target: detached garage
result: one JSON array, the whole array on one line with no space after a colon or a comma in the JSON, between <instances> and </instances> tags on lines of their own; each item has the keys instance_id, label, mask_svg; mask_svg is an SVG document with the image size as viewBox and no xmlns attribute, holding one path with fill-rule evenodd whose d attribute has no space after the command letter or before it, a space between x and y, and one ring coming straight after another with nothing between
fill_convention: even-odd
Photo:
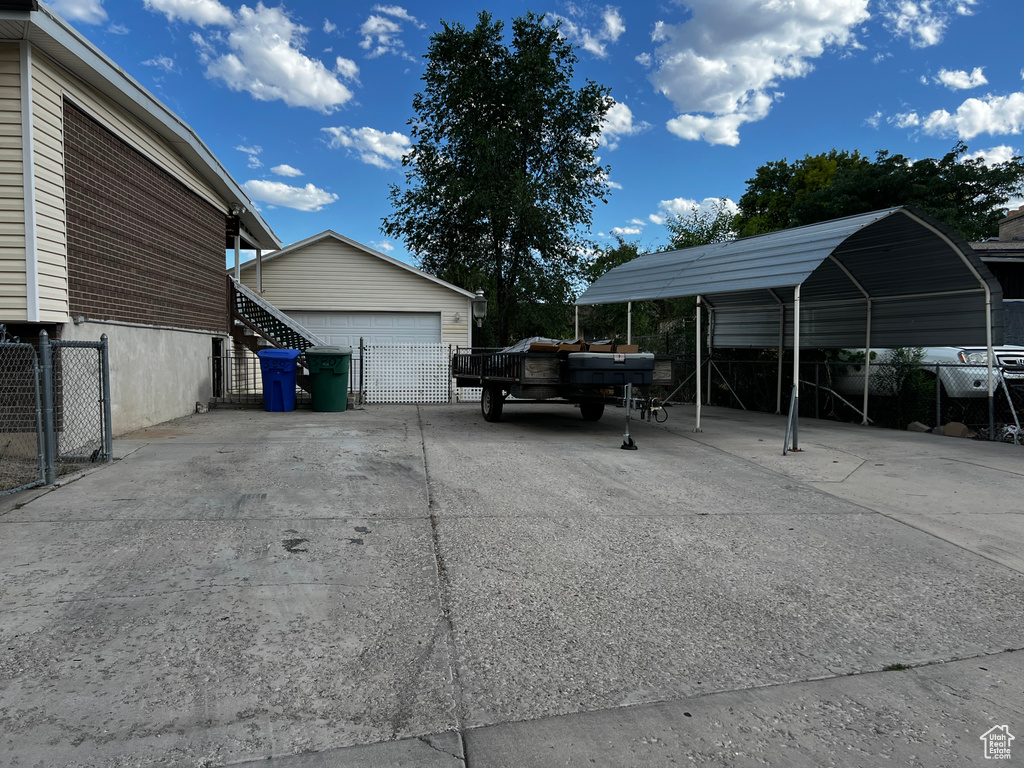
<instances>
[{"instance_id":1,"label":"detached garage","mask_svg":"<svg viewBox=\"0 0 1024 768\"><path fill-rule=\"evenodd\" d=\"M364 372L359 343L376 350L372 359L368 357L364 383L379 400L371 398L365 402L430 402L447 400L450 388L447 347L471 346L471 293L332 231L328 230L241 266L239 280L298 323L326 345L352 346L354 383L360 381Z\"/></svg>"},{"instance_id":2,"label":"detached garage","mask_svg":"<svg viewBox=\"0 0 1024 768\"><path fill-rule=\"evenodd\" d=\"M358 350L361 337L366 345L419 344L449 344L455 346L470 346L471 293L332 231L328 230L263 257L259 277L255 259L241 266L241 282L330 345L348 345Z\"/></svg>"}]
</instances>

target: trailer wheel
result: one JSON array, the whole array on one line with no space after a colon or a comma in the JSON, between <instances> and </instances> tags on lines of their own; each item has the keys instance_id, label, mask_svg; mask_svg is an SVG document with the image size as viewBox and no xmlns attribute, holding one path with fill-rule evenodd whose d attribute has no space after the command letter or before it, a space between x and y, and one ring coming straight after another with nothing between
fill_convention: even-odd
<instances>
[{"instance_id":1,"label":"trailer wheel","mask_svg":"<svg viewBox=\"0 0 1024 768\"><path fill-rule=\"evenodd\" d=\"M602 418L606 405L602 402L582 402L580 406L581 415L584 420L590 422L597 422Z\"/></svg>"},{"instance_id":2,"label":"trailer wheel","mask_svg":"<svg viewBox=\"0 0 1024 768\"><path fill-rule=\"evenodd\" d=\"M496 422L500 421L503 407L504 397L502 388L493 386L484 386L481 397L481 409L483 417L487 422Z\"/></svg>"}]
</instances>

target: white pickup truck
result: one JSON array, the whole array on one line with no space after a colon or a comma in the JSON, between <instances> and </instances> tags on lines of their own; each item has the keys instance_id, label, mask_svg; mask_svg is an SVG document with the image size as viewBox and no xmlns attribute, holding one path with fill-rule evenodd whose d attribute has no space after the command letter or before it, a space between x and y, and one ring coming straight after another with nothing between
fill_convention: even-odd
<instances>
[{"instance_id":1,"label":"white pickup truck","mask_svg":"<svg viewBox=\"0 0 1024 768\"><path fill-rule=\"evenodd\" d=\"M987 397L987 351L985 347L925 347L920 366L927 371L937 374L946 396L954 398L974 398ZM1024 346L1007 345L994 347L993 386L997 394L1002 388L1001 382L1005 376L1006 385L1024 387ZM864 380L864 364L839 367L833 382L833 389L845 395L855 395L863 392ZM885 391L887 378L879 373L885 363L890 360L889 349L872 350L871 382L868 394L884 395L893 393Z\"/></svg>"}]
</instances>

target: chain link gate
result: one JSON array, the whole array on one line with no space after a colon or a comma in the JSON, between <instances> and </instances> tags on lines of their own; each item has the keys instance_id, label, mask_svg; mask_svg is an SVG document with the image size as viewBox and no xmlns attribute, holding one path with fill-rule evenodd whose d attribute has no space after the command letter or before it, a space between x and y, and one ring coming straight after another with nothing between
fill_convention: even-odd
<instances>
[{"instance_id":1,"label":"chain link gate","mask_svg":"<svg viewBox=\"0 0 1024 768\"><path fill-rule=\"evenodd\" d=\"M33 346L8 337L4 326L0 324L0 496L38 485L54 483L57 477L84 463L112 461L112 437L108 342L105 333L99 342L50 340L46 331L40 331L38 353Z\"/></svg>"},{"instance_id":2,"label":"chain link gate","mask_svg":"<svg viewBox=\"0 0 1024 768\"><path fill-rule=\"evenodd\" d=\"M39 365L35 349L29 344L0 340L0 496L43 484L45 480Z\"/></svg>"}]
</instances>

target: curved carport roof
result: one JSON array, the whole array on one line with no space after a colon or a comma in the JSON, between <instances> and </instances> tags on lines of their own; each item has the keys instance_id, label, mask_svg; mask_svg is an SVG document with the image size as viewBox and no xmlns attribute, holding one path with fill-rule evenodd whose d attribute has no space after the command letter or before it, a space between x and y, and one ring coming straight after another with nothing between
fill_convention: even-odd
<instances>
[{"instance_id":1,"label":"curved carport roof","mask_svg":"<svg viewBox=\"0 0 1024 768\"><path fill-rule=\"evenodd\" d=\"M872 304L870 345L878 347L960 345L986 345L991 327L993 344L1002 342L1001 287L967 243L949 228L914 208L898 207L722 243L644 255L607 272L576 300L577 305L602 304L700 295L715 312L714 347L778 347L779 306L787 307L786 346L792 345L792 311L796 286L800 286L801 312L800 347L863 347L868 336L866 304Z\"/></svg>"},{"instance_id":2,"label":"curved carport roof","mask_svg":"<svg viewBox=\"0 0 1024 768\"><path fill-rule=\"evenodd\" d=\"M577 306L694 296L713 311L708 344L721 347L807 347L988 346L1002 342L1001 287L968 244L950 228L913 207L897 207L733 241L645 255L615 268L596 280L577 300ZM797 379L799 355L794 355L794 384ZM865 380L865 422L868 384ZM990 405L993 379L989 373Z\"/></svg>"}]
</instances>

